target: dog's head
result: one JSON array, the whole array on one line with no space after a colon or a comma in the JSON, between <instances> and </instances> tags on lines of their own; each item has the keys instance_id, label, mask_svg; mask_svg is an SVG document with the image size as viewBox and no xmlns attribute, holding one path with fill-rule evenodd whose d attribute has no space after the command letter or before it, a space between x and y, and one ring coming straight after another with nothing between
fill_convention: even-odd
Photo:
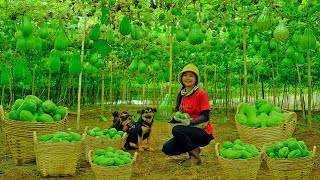
<instances>
[{"instance_id":1,"label":"dog's head","mask_svg":"<svg viewBox=\"0 0 320 180\"><path fill-rule=\"evenodd\" d=\"M122 112L120 115L120 120L122 127L122 131L126 132L131 127L133 123L133 116L126 112Z\"/></svg>"},{"instance_id":2,"label":"dog's head","mask_svg":"<svg viewBox=\"0 0 320 180\"><path fill-rule=\"evenodd\" d=\"M113 123L117 122L120 118L120 113L118 111L114 111L112 114L113 118Z\"/></svg>"},{"instance_id":3,"label":"dog's head","mask_svg":"<svg viewBox=\"0 0 320 180\"><path fill-rule=\"evenodd\" d=\"M147 107L137 112L138 113L140 114L140 119L145 123L149 125L151 125L153 123L154 117L154 113L158 111L155 108Z\"/></svg>"}]
</instances>

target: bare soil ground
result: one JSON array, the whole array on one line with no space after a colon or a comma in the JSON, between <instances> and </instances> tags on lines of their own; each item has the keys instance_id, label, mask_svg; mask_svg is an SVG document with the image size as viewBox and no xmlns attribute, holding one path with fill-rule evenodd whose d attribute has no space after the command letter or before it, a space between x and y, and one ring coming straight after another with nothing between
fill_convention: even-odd
<instances>
[{"instance_id":1,"label":"bare soil ground","mask_svg":"<svg viewBox=\"0 0 320 180\"><path fill-rule=\"evenodd\" d=\"M207 146L202 148L201 155L202 165L190 168L186 168L179 165L180 161L187 157L185 154L174 157L168 157L161 152L162 145L171 137L171 130L173 125L166 123L164 119L155 120L153 128L152 144L155 151L151 152L146 151L138 153L137 159L134 165L132 179L146 180L150 179L154 180L173 179L171 180L202 179L227 179L218 162L215 152L214 146L217 142L221 143L225 141L232 141L239 138L234 121L234 111L227 114L229 115L222 114L222 111L214 110L211 115L216 138ZM61 179L76 180L91 180L95 178L89 164L85 161L85 157L81 157L75 176L55 177L42 177L37 170L35 162L22 165L16 165L12 159L5 144L2 131L0 131L0 179L10 180L14 179L35 180L48 179L57 180ZM317 121L313 121L312 127L306 127L299 115L298 122L293 136L299 140L303 140L310 150L314 146L320 147L320 123ZM91 128L95 127L106 128L110 126L112 122L112 117L110 113L106 115L109 121L105 122L98 120L97 116L101 114L98 107L91 107L81 109L80 133L83 133L85 127L88 126ZM262 180L267 180L274 179L269 171L265 161L263 161L258 174L257 179ZM320 170L319 149L316 153L311 179L315 180L320 179ZM76 112L71 112L68 116L67 128L71 128L71 130L76 131ZM139 107L118 107L119 111L125 110L134 115ZM131 150L127 152L133 154L135 150ZM319 116L319 112L312 115ZM112 179L112 176L105 178Z\"/></svg>"}]
</instances>

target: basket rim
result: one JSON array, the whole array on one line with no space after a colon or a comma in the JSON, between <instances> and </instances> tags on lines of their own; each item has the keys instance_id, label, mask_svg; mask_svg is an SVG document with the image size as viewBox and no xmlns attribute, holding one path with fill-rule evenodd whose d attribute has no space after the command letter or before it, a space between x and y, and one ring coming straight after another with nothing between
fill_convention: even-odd
<instances>
[{"instance_id":1,"label":"basket rim","mask_svg":"<svg viewBox=\"0 0 320 180\"><path fill-rule=\"evenodd\" d=\"M101 166L97 165L92 162L92 150L89 150L88 155L87 153L89 163L91 167L95 167L99 168L106 167L112 167L110 168L115 167L122 167L128 165L134 164L134 163L136 160L138 153L139 152L135 152L131 162L130 163L118 166Z\"/></svg>"},{"instance_id":2,"label":"basket rim","mask_svg":"<svg viewBox=\"0 0 320 180\"><path fill-rule=\"evenodd\" d=\"M297 121L297 114L294 112L286 111L284 111L288 113L285 118L285 119L282 124L278 125L279 126L265 127L251 127L244 125L240 124L237 119L236 115L239 113L239 109L241 105L242 104L245 102L240 102L242 103L239 103L236 109L235 117L234 119L236 123L236 125L240 125L238 126L243 127L251 129L270 129L278 127L281 128L284 126L285 126L285 124L293 122L294 124L295 125ZM289 117L291 117L291 115L293 119L289 122L288 121Z\"/></svg>"},{"instance_id":3,"label":"basket rim","mask_svg":"<svg viewBox=\"0 0 320 180\"><path fill-rule=\"evenodd\" d=\"M222 159L225 160L231 160L242 161L246 161L256 159L261 159L263 155L263 154L262 150L259 150L259 155L254 157L243 159L233 159L225 158L221 156L220 157L219 151L220 143L218 142L216 143L215 144L215 152L217 157Z\"/></svg>"}]
</instances>

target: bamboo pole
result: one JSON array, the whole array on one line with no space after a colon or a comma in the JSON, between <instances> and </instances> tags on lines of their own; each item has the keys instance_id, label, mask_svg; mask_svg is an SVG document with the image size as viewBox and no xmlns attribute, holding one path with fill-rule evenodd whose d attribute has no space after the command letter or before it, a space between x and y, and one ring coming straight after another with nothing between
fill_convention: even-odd
<instances>
[{"instance_id":1,"label":"bamboo pole","mask_svg":"<svg viewBox=\"0 0 320 180\"><path fill-rule=\"evenodd\" d=\"M213 102L214 108L216 106L217 94L217 74L216 65L214 65L214 95Z\"/></svg>"},{"instance_id":2,"label":"bamboo pole","mask_svg":"<svg viewBox=\"0 0 320 180\"><path fill-rule=\"evenodd\" d=\"M245 102L248 102L248 87L247 72L247 68L246 53L246 26L243 26L243 50L244 66L244 80L245 96Z\"/></svg>"},{"instance_id":3,"label":"bamboo pole","mask_svg":"<svg viewBox=\"0 0 320 180\"><path fill-rule=\"evenodd\" d=\"M172 95L172 91L171 93L172 89L172 40L173 42L172 35L172 28L173 27L169 26L170 38L170 62L169 60L170 72L169 87L169 94L171 104L172 102L172 98L171 100Z\"/></svg>"},{"instance_id":4,"label":"bamboo pole","mask_svg":"<svg viewBox=\"0 0 320 180\"><path fill-rule=\"evenodd\" d=\"M308 126L311 127L312 121L311 107L312 99L312 83L311 66L311 60L309 55L310 51L308 48L307 53L307 58L308 74L308 114L307 118Z\"/></svg>"},{"instance_id":5,"label":"bamboo pole","mask_svg":"<svg viewBox=\"0 0 320 180\"><path fill-rule=\"evenodd\" d=\"M299 66L297 63L296 67L297 67L298 80L299 84L300 100L300 104L302 112L302 119L305 119L306 117L306 113L304 103L304 99L302 87L301 78L300 73Z\"/></svg>"},{"instance_id":6,"label":"bamboo pole","mask_svg":"<svg viewBox=\"0 0 320 180\"><path fill-rule=\"evenodd\" d=\"M111 60L110 73L110 95L109 97L110 101L109 99L110 103L110 112L112 112L113 104L112 106L113 102L113 97L112 99L113 95L113 84L112 86L113 82L113 60L112 58L114 57L111 57L110 60ZM104 87L103 88L104 90Z\"/></svg>"},{"instance_id":7,"label":"bamboo pole","mask_svg":"<svg viewBox=\"0 0 320 180\"><path fill-rule=\"evenodd\" d=\"M206 55L204 55L204 82L205 90L208 91L208 86L207 77L207 73L206 70L207 72L207 67L206 62L207 64L206 60L207 61Z\"/></svg>"},{"instance_id":8,"label":"bamboo pole","mask_svg":"<svg viewBox=\"0 0 320 180\"><path fill-rule=\"evenodd\" d=\"M101 85L101 103L100 108L101 106L100 113L102 115L103 115L104 109L104 102L105 96L104 98L105 94L105 83L104 85L105 81L105 72L103 69L101 72L101 80L102 78ZM110 95L110 103L111 101L111 93ZM110 104L110 108L111 110L111 106ZM112 90L109 91L112 92Z\"/></svg>"},{"instance_id":9,"label":"bamboo pole","mask_svg":"<svg viewBox=\"0 0 320 180\"><path fill-rule=\"evenodd\" d=\"M78 92L78 96L77 113L77 123L76 128L79 133L80 130L80 123L81 107L81 87L82 83L81 85L82 79L82 70L79 75L79 79ZM81 54L81 62L83 65L84 51L84 44L86 33L86 24L87 18L85 15L84 20L84 24L82 36Z\"/></svg>"},{"instance_id":10,"label":"bamboo pole","mask_svg":"<svg viewBox=\"0 0 320 180\"><path fill-rule=\"evenodd\" d=\"M51 77L51 71L49 70L48 84L48 96L47 97L49 101L50 99L50 91Z\"/></svg>"}]
</instances>

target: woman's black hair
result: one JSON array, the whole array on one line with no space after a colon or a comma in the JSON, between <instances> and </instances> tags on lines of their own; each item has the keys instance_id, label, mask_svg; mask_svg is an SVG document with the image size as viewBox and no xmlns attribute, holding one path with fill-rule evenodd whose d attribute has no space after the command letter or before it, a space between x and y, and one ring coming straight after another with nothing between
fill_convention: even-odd
<instances>
[{"instance_id":1,"label":"woman's black hair","mask_svg":"<svg viewBox=\"0 0 320 180\"><path fill-rule=\"evenodd\" d=\"M180 109L179 110L182 98L181 91L181 90L185 88L185 85L182 85L182 87L180 91L179 91L177 95L176 102L175 111L179 111Z\"/></svg>"}]
</instances>

